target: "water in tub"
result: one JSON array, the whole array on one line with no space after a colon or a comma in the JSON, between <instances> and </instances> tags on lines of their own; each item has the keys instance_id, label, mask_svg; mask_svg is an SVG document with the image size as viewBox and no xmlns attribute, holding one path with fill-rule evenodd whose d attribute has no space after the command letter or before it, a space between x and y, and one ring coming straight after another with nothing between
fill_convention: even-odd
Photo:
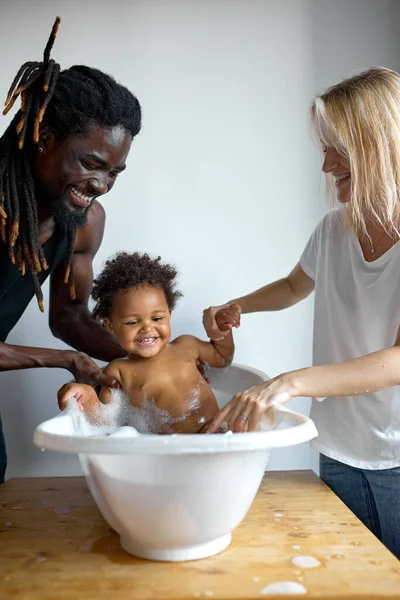
<instances>
[{"instance_id":1,"label":"water in tub","mask_svg":"<svg viewBox=\"0 0 400 600\"><path fill-rule=\"evenodd\" d=\"M112 391L112 401L107 404L98 403L89 418L84 412L78 411L77 406L72 415L75 431L80 435L108 435L116 433L119 429L123 427L122 435L128 435L128 428L132 428L132 435L136 432L140 434L173 434L180 429L179 424L189 420L197 422L199 429L204 424L205 420L201 414L198 390L194 390L189 396L185 404L187 411L185 415L177 417L172 415L168 410L159 408L153 398L144 397L139 407L132 405L127 394L121 389ZM275 427L275 416L274 409L271 409L266 416L262 418L258 429L266 431ZM219 391L216 394L219 406L225 405L231 398L231 394ZM225 423L220 432L227 432L227 427Z\"/></svg>"}]
</instances>

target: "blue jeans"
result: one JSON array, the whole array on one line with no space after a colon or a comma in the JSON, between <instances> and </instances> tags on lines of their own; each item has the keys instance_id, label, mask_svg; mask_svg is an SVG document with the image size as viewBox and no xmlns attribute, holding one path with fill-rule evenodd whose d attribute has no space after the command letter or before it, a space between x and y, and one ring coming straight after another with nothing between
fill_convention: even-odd
<instances>
[{"instance_id":1,"label":"blue jeans","mask_svg":"<svg viewBox=\"0 0 400 600\"><path fill-rule=\"evenodd\" d=\"M381 470L367 470L350 466L320 454L320 477L360 520L396 557L400 560L400 467Z\"/></svg>"},{"instance_id":2,"label":"blue jeans","mask_svg":"<svg viewBox=\"0 0 400 600\"><path fill-rule=\"evenodd\" d=\"M4 480L7 463L7 456L6 451L5 440L2 425L1 414L0 416L0 484L4 483Z\"/></svg>"}]
</instances>

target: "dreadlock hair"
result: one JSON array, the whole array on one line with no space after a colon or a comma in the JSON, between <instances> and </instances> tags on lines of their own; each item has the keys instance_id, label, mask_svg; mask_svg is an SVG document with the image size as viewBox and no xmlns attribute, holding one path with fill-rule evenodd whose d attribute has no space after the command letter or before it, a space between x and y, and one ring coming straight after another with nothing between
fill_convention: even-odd
<instances>
[{"instance_id":1,"label":"dreadlock hair","mask_svg":"<svg viewBox=\"0 0 400 600\"><path fill-rule=\"evenodd\" d=\"M102 320L110 315L115 294L120 291L126 291L146 285L162 289L165 295L168 306L171 311L175 308L176 302L183 294L175 289L176 283L177 271L172 265L161 262L161 257L153 259L147 254L120 252L106 262L104 267L98 278L94 280L91 295L96 302L92 315L95 319Z\"/></svg>"},{"instance_id":2,"label":"dreadlock hair","mask_svg":"<svg viewBox=\"0 0 400 600\"><path fill-rule=\"evenodd\" d=\"M39 125L44 121L52 134L59 139L72 135L87 136L93 126L108 128L121 126L134 137L141 130L141 108L139 102L128 89L118 83L110 76L98 70L85 66L75 66L63 71L50 56L60 21L58 16L55 21L41 62L27 62L21 66L9 90L3 114L7 114L19 96L21 100L20 108L0 140L0 237L3 243L7 244L10 260L19 267L23 275L28 272L31 276L40 310L43 312L43 295L37 273L49 268L39 241L38 218L32 164L34 153L39 140ZM75 297L72 263L76 226L65 225L68 239L65 278L65 283L69 285L71 297Z\"/></svg>"}]
</instances>

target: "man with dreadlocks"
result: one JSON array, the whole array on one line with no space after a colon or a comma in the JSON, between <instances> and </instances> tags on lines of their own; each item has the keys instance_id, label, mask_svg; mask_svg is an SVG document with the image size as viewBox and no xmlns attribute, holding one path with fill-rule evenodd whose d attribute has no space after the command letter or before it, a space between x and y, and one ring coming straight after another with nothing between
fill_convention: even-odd
<instances>
[{"instance_id":1,"label":"man with dreadlocks","mask_svg":"<svg viewBox=\"0 0 400 600\"><path fill-rule=\"evenodd\" d=\"M104 209L95 199L111 190L119 173L123 171L133 138L139 133L141 126L141 111L139 102L127 89L99 70L83 66L75 66L63 71L50 55L59 24L59 17L55 22L41 62L27 62L19 69L6 100L5 115L20 96L21 106L0 141L0 371L40 367L56 367L68 369L78 382L113 387L118 384L103 373L89 356L108 362L126 354L104 328L92 319L87 304L92 285L92 261L102 241L105 221ZM55 350L17 346L5 343L8 334L20 318L34 294L43 312L42 283L51 274L50 289L49 323L53 334L77 350ZM0 420L0 484L4 479L6 460L5 443Z\"/></svg>"}]
</instances>

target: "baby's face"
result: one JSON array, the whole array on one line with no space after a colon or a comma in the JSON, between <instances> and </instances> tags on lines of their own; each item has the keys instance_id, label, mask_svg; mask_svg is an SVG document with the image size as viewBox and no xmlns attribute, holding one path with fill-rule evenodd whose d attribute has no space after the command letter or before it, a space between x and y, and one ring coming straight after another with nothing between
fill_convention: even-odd
<instances>
[{"instance_id":1,"label":"baby's face","mask_svg":"<svg viewBox=\"0 0 400 600\"><path fill-rule=\"evenodd\" d=\"M121 347L129 353L146 358L154 357L167 345L171 337L170 320L170 311L164 293L162 289L146 285L147 286L135 288L126 292L118 292L113 300L112 311L109 318L104 321L107 328L117 339Z\"/></svg>"}]
</instances>

